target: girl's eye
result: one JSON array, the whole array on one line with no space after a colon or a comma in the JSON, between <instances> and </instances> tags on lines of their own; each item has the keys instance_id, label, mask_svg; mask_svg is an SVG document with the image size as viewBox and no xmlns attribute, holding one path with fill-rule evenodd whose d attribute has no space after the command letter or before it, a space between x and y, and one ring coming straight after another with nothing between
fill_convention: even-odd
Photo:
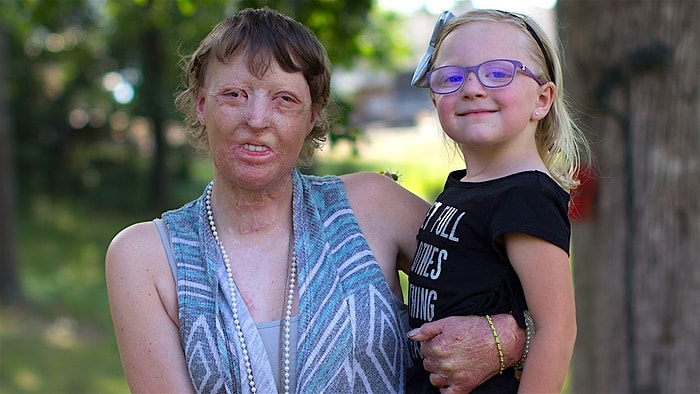
<instances>
[{"instance_id":1,"label":"girl's eye","mask_svg":"<svg viewBox=\"0 0 700 394\"><path fill-rule=\"evenodd\" d=\"M461 83L463 79L463 76L458 74L451 74L453 75L448 75L446 78L446 82L449 83Z\"/></svg>"},{"instance_id":2,"label":"girl's eye","mask_svg":"<svg viewBox=\"0 0 700 394\"><path fill-rule=\"evenodd\" d=\"M510 78L512 76L512 72L508 69L496 67L493 67L486 69L484 74L486 78L493 80L502 80Z\"/></svg>"}]
</instances>

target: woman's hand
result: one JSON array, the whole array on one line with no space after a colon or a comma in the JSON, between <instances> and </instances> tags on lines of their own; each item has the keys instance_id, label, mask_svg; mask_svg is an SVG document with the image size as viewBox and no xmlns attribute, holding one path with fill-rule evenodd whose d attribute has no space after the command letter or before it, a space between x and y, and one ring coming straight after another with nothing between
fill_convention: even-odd
<instances>
[{"instance_id":1,"label":"woman's hand","mask_svg":"<svg viewBox=\"0 0 700 394\"><path fill-rule=\"evenodd\" d=\"M423 363L424 367L430 374L430 383L439 388L442 393L467 393L498 373L500 365L499 357L494 338L487 320L482 316L453 316L431 322L409 332L409 339L421 342L421 352L424 358ZM511 314L492 315L502 346L506 365L511 366L516 364L522 355L526 337L524 329L520 328Z\"/></svg>"}]
</instances>

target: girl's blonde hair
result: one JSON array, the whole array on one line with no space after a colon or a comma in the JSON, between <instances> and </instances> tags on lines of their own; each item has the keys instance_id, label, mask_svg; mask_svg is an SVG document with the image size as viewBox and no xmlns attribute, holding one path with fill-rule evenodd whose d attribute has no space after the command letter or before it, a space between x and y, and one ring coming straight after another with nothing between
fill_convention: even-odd
<instances>
[{"instance_id":1,"label":"girl's blonde hair","mask_svg":"<svg viewBox=\"0 0 700 394\"><path fill-rule=\"evenodd\" d=\"M570 114L569 100L563 89L563 77L560 53L560 47L553 44L544 31L533 19L525 15L497 10L488 10L480 9L466 12L450 21L440 35L431 62L437 57L445 37L458 28L467 24L477 22L510 24L522 32L523 45L536 63L532 68L533 72L546 81L555 83L555 98L549 113L538 122L535 136L538 152L553 178L563 188L568 191L578 186L580 182L577 177L582 163L587 163L590 158L590 149L584 136Z\"/></svg>"}]
</instances>

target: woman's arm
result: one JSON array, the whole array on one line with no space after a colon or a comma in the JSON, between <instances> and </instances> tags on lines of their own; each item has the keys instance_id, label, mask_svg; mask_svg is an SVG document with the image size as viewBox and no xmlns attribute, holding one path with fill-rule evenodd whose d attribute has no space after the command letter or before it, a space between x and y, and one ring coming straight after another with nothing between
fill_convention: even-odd
<instances>
[{"instance_id":1,"label":"woman's arm","mask_svg":"<svg viewBox=\"0 0 700 394\"><path fill-rule=\"evenodd\" d=\"M125 229L112 240L106 255L106 279L113 324L124 372L129 386L132 392L189 393L193 391L180 341L176 291L174 280L155 223L149 222L136 224Z\"/></svg>"},{"instance_id":2,"label":"woman's arm","mask_svg":"<svg viewBox=\"0 0 700 394\"><path fill-rule=\"evenodd\" d=\"M512 233L505 236L505 243L508 256L522 283L529 310L537 327L537 334L533 337L521 379L519 393L525 393L560 393L568 371L573 351L577 328L576 323L573 283L568 256L564 250L542 239L519 233Z\"/></svg>"},{"instance_id":3,"label":"woman's arm","mask_svg":"<svg viewBox=\"0 0 700 394\"><path fill-rule=\"evenodd\" d=\"M390 287L400 298L400 291L397 270L408 273L416 250L416 235L419 227L429 207L427 202L398 184L389 177L377 173L361 172L342 176L347 197L362 231Z\"/></svg>"}]
</instances>

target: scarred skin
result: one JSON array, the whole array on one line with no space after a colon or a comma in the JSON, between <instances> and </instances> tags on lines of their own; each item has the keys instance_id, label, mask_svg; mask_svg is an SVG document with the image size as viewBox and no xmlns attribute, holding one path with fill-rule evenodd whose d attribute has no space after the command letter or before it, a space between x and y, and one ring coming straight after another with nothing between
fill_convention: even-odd
<instances>
[{"instance_id":1,"label":"scarred skin","mask_svg":"<svg viewBox=\"0 0 700 394\"><path fill-rule=\"evenodd\" d=\"M422 342L421 353L424 357L423 364L426 370L431 373L430 378L431 384L440 388L440 393L468 393L498 372L500 362L492 332L486 318L479 316L453 316L425 324L409 333L409 337L413 340ZM503 349L505 365L510 366L514 365L521 359L525 341L525 337L512 316L507 314L501 314L492 316Z\"/></svg>"}]
</instances>

